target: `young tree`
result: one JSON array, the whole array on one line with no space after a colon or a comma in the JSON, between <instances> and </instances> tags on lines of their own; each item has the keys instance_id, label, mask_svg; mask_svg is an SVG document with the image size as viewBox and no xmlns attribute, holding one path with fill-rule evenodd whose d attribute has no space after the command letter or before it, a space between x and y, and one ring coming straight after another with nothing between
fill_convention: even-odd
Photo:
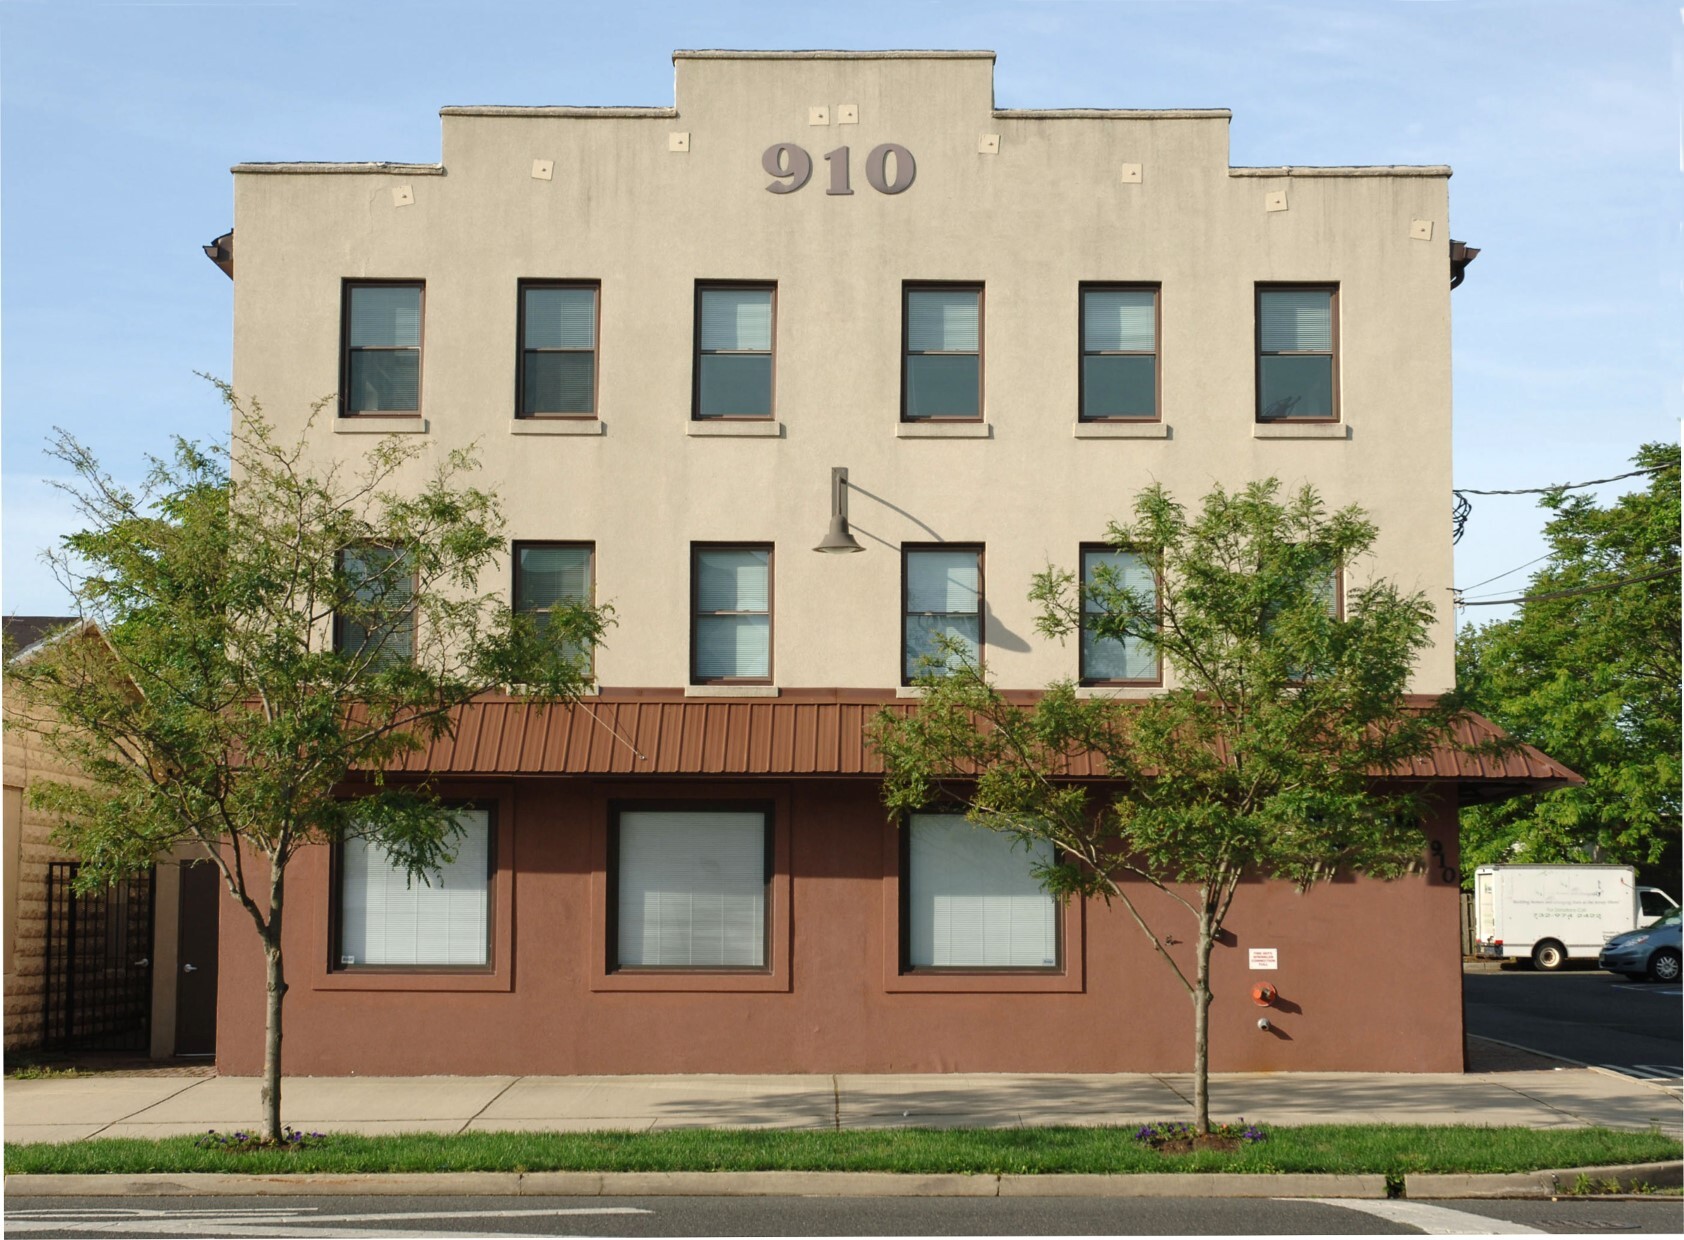
<instances>
[{"instance_id":1,"label":"young tree","mask_svg":"<svg viewBox=\"0 0 1684 1240\"><path fill-rule=\"evenodd\" d=\"M371 447L356 472L309 464L304 443L280 443L256 407L244 408L224 389L234 417L231 451L177 441L169 459L155 459L139 493L116 484L86 448L63 431L50 451L76 475L68 488L88 526L50 555L88 626L6 669L26 709L7 726L31 726L91 784L41 783L32 790L37 805L63 816L58 838L83 859L78 884L91 889L147 868L159 854L187 842L210 857L262 942L267 978L263 1121L266 1137L280 1137L285 896L288 864L303 847L360 836L379 846L420 883L450 858L459 827L428 782L386 782L381 772L452 728L453 710L483 691L516 683L542 698L573 700L589 678L590 654L610 618L587 605L559 606L541 620L512 612L505 597L478 592L478 577L507 547L494 495L466 484L472 456L453 452L429 472L418 448L393 437Z\"/></svg>"},{"instance_id":2,"label":"young tree","mask_svg":"<svg viewBox=\"0 0 1684 1240\"><path fill-rule=\"evenodd\" d=\"M1372 545L1375 528L1356 507L1329 513L1311 488L1284 499L1271 479L1234 492L1215 489L1192 518L1158 485L1138 496L1132 522L1111 524L1108 540L1148 568L1155 587L1132 588L1110 564L1083 580L1053 567L1036 577L1031 593L1044 635L1123 644L1160 661L1167 689L1139 702L1079 697L1068 680L1051 686L1029 709L1009 702L955 643L947 647L948 665L921 679L923 702L908 716L884 711L873 732L886 769L885 800L899 814L954 798L977 824L1054 845L1056 861L1037 870L1044 887L1064 899L1078 893L1121 903L1183 986L1193 1006L1196 1125L1208 1133L1210 958L1242 877L1280 878L1303 886L1344 869L1390 878L1420 863L1424 846L1421 798L1375 779L1425 754L1448 732L1452 703L1413 708L1405 695L1414 657L1429 644L1430 604L1381 580L1347 591L1343 616L1336 614L1337 576ZM1175 959L1135 898L1141 882L1162 892L1197 926L1192 972ZM1099 759L1107 776L1101 783L1069 777L1077 758Z\"/></svg>"},{"instance_id":3,"label":"young tree","mask_svg":"<svg viewBox=\"0 0 1684 1240\"><path fill-rule=\"evenodd\" d=\"M1590 858L1640 865L1677 880L1680 836L1680 452L1676 443L1640 447L1633 463L1650 471L1646 486L1602 507L1591 496L1551 492L1541 502L1554 515L1545 528L1550 560L1531 580L1517 614L1511 619L1463 629L1458 639L1458 677L1469 703L1521 740L1538 746L1584 776L1584 784L1521 800L1463 810L1464 854L1474 865L1504 861L1563 862Z\"/></svg>"}]
</instances>

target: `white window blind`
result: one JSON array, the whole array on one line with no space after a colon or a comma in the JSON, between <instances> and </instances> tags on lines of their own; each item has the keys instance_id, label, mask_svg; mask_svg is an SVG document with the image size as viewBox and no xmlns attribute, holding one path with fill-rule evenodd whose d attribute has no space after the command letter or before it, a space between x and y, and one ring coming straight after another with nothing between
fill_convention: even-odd
<instances>
[{"instance_id":1,"label":"white window blind","mask_svg":"<svg viewBox=\"0 0 1684 1240\"><path fill-rule=\"evenodd\" d=\"M588 546L527 545L518 550L516 609L524 611L546 610L557 605L589 602L591 590L591 550Z\"/></svg>"},{"instance_id":2,"label":"white window blind","mask_svg":"<svg viewBox=\"0 0 1684 1240\"><path fill-rule=\"evenodd\" d=\"M981 574L976 551L913 551L907 553L907 608L909 612L954 613L975 613L978 609Z\"/></svg>"},{"instance_id":3,"label":"white window blind","mask_svg":"<svg viewBox=\"0 0 1684 1240\"><path fill-rule=\"evenodd\" d=\"M1084 625L1082 637L1083 677L1090 680L1155 680L1159 674L1156 654L1147 643L1136 638L1121 640L1099 636ZM1083 584L1091 588L1100 583L1100 569L1109 568L1110 576L1107 585L1128 591L1155 608L1156 588L1154 575L1144 560L1136 554L1118 551L1084 551L1083 556ZM1084 616L1103 611L1098 601L1084 594Z\"/></svg>"},{"instance_id":4,"label":"white window blind","mask_svg":"<svg viewBox=\"0 0 1684 1240\"><path fill-rule=\"evenodd\" d=\"M695 675L701 681L741 678L759 679L770 675L770 552L764 549L730 548L698 551L695 562L697 599Z\"/></svg>"},{"instance_id":5,"label":"white window blind","mask_svg":"<svg viewBox=\"0 0 1684 1240\"><path fill-rule=\"evenodd\" d=\"M352 286L350 293L350 347L418 347L421 342L421 290L419 286Z\"/></svg>"},{"instance_id":6,"label":"white window blind","mask_svg":"<svg viewBox=\"0 0 1684 1240\"><path fill-rule=\"evenodd\" d=\"M764 967L767 962L765 935L768 820L763 812L665 811L623 811L618 818L618 966L623 967Z\"/></svg>"},{"instance_id":7,"label":"white window blind","mask_svg":"<svg viewBox=\"0 0 1684 1240\"><path fill-rule=\"evenodd\" d=\"M700 347L704 352L723 351L770 352L772 345L772 292L768 289L703 289L701 295L701 316Z\"/></svg>"},{"instance_id":8,"label":"white window blind","mask_svg":"<svg viewBox=\"0 0 1684 1240\"><path fill-rule=\"evenodd\" d=\"M587 287L536 287L525 289L524 347L528 349L592 349L595 341L595 289Z\"/></svg>"},{"instance_id":9,"label":"white window blind","mask_svg":"<svg viewBox=\"0 0 1684 1240\"><path fill-rule=\"evenodd\" d=\"M980 298L976 290L916 290L907 292L907 347L910 352L963 352L974 353L978 351Z\"/></svg>"},{"instance_id":10,"label":"white window blind","mask_svg":"<svg viewBox=\"0 0 1684 1240\"><path fill-rule=\"evenodd\" d=\"M489 963L489 812L469 809L456 816L463 833L453 842L456 858L425 879L411 879L380 845L363 839L347 839L343 845L340 884L340 966L483 966Z\"/></svg>"},{"instance_id":11,"label":"white window blind","mask_svg":"<svg viewBox=\"0 0 1684 1240\"><path fill-rule=\"evenodd\" d=\"M1121 290L1092 290L1084 293L1084 351L1089 352L1153 352L1155 348L1155 293L1149 289L1125 289Z\"/></svg>"},{"instance_id":12,"label":"white window blind","mask_svg":"<svg viewBox=\"0 0 1684 1240\"><path fill-rule=\"evenodd\" d=\"M1271 290L1261 292L1259 300L1261 350L1265 353L1294 352L1332 352L1331 293L1325 289L1306 290Z\"/></svg>"},{"instance_id":13,"label":"white window blind","mask_svg":"<svg viewBox=\"0 0 1684 1240\"><path fill-rule=\"evenodd\" d=\"M906 900L908 964L913 967L1046 968L1058 965L1056 903L1031 873L1032 865L1052 862L1052 846L1040 841L1026 848L1017 838L975 826L957 814L911 814L905 829L910 830Z\"/></svg>"}]
</instances>

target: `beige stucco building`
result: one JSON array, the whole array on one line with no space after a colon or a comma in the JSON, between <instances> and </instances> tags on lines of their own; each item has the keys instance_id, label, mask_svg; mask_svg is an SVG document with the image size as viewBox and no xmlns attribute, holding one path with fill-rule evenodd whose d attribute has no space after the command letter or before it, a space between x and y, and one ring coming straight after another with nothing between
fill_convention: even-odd
<instances>
[{"instance_id":1,"label":"beige stucco building","mask_svg":"<svg viewBox=\"0 0 1684 1240\"><path fill-rule=\"evenodd\" d=\"M235 232L208 249L235 277L235 386L293 438L318 400L336 394L309 434L319 461L355 462L379 433L421 438L417 475L449 450L474 446L509 518L511 606L589 595L616 609L590 718L488 701L429 762L476 811L468 942L432 948L369 911L380 858L304 856L287 1056L295 1072L369 1071L369 1043L345 1032L426 1022L434 1034L380 1071L812 1071L911 1068L1139 1070L1182 1064L1190 1011L1131 923L1099 906L1056 909L1001 858L935 815L906 841L885 823L861 723L874 703L895 701L935 630L974 644L1004 689L1079 675L1094 693L1147 694L1162 681L1128 652L1038 639L1027 587L1048 562L1076 569L1142 487L1159 481L1184 501L1270 475L1367 510L1380 528L1373 558L1347 567L1347 587L1379 574L1441 605L1413 690L1452 687L1449 169L1440 167L1232 168L1226 110L998 110L988 52L677 53L676 107L446 107L439 164L245 164L235 167ZM1395 883L1247 892L1231 920L1239 941L1280 950L1279 985L1303 1011L1287 1040L1258 1039L1244 1006L1218 1003L1215 1067L1454 1070L1461 1061L1456 885L1435 872ZM261 1059L256 946L225 935L220 1043L223 1071L254 1072ZM1329 954L1325 927L1353 916L1415 944L1406 979L1367 989ZM1429 834L1454 864L1456 797L1556 776L1539 754L1484 771L1445 769ZM813 554L840 497L863 554ZM1249 984L1243 950L1217 961L1219 996ZM445 914L427 896L405 913L421 926ZM707 891L685 883L729 870Z\"/></svg>"}]
</instances>

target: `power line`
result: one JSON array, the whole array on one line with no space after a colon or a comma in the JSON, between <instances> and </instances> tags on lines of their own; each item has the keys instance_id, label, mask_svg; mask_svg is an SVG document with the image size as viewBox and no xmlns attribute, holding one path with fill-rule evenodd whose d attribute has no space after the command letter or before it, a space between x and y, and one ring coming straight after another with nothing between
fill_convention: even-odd
<instances>
[{"instance_id":1,"label":"power line","mask_svg":"<svg viewBox=\"0 0 1684 1240\"><path fill-rule=\"evenodd\" d=\"M1551 553L1547 553L1528 562L1482 581L1466 587L1459 588L1458 593L1464 593L1522 570L1551 557Z\"/></svg>"},{"instance_id":2,"label":"power line","mask_svg":"<svg viewBox=\"0 0 1684 1240\"><path fill-rule=\"evenodd\" d=\"M1648 575L1588 586L1572 588L1510 598L1468 601L1458 599L1455 606L1462 607L1528 603L1583 595L1611 590L1628 585L1656 580L1678 573L1680 566L1676 566Z\"/></svg>"},{"instance_id":3,"label":"power line","mask_svg":"<svg viewBox=\"0 0 1684 1240\"><path fill-rule=\"evenodd\" d=\"M1464 534L1472 509L1468 495L1498 496L1553 493L1590 487L1634 477L1658 473L1674 467L1669 464L1643 468L1606 478L1539 488L1526 488L1499 490L1485 490L1466 488L1453 488L1453 510L1452 514L1453 544L1459 543Z\"/></svg>"}]
</instances>

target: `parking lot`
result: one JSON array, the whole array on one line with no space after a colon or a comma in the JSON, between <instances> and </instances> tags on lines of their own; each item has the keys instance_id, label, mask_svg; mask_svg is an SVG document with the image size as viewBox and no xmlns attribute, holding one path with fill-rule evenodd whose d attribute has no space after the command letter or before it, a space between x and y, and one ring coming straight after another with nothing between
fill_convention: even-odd
<instances>
[{"instance_id":1,"label":"parking lot","mask_svg":"<svg viewBox=\"0 0 1684 1240\"><path fill-rule=\"evenodd\" d=\"M1467 1033L1579 1063L1604 1068L1637 1078L1678 1086L1684 1073L1684 989L1680 985L1631 981L1584 964L1551 974L1518 965L1472 966L1464 972L1464 1005Z\"/></svg>"}]
</instances>

